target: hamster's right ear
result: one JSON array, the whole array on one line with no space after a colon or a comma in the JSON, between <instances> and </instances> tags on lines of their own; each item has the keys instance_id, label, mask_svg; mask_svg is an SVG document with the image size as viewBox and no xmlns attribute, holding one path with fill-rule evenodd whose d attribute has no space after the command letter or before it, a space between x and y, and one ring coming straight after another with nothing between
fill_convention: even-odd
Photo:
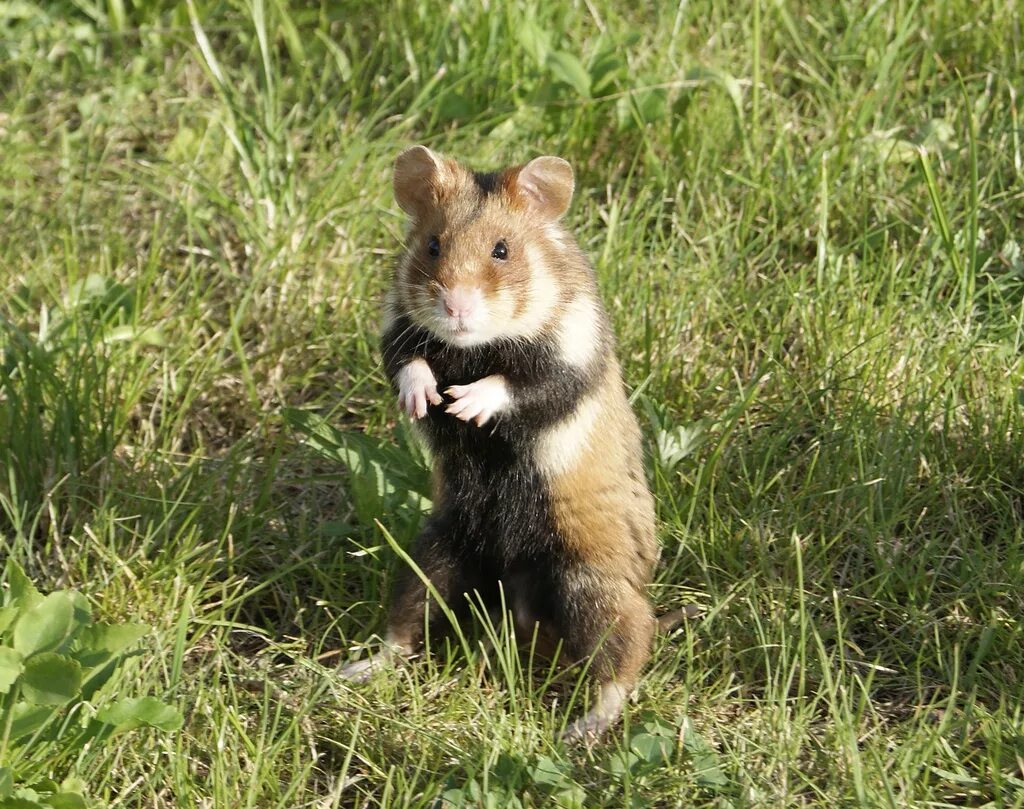
<instances>
[{"instance_id":1,"label":"hamster's right ear","mask_svg":"<svg viewBox=\"0 0 1024 809\"><path fill-rule=\"evenodd\" d=\"M399 154L395 160L393 176L393 186L395 197L400 207L408 214L415 217L421 216L425 211L437 204L444 184L449 178L450 171L443 158L422 145L417 145L406 149Z\"/></svg>"}]
</instances>

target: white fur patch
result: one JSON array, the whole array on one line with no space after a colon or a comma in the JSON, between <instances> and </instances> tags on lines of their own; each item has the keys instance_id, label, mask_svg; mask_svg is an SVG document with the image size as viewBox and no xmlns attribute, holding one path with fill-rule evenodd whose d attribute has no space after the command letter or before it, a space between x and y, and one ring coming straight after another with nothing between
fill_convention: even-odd
<instances>
[{"instance_id":1,"label":"white fur patch","mask_svg":"<svg viewBox=\"0 0 1024 809\"><path fill-rule=\"evenodd\" d=\"M493 339L496 322L489 304L480 288L472 284L461 284L439 294L435 300L436 323L430 330L435 334L450 343L460 347L467 347L488 342ZM446 298L455 301L454 305L463 310L458 316L452 316L447 312Z\"/></svg>"},{"instance_id":2,"label":"white fur patch","mask_svg":"<svg viewBox=\"0 0 1024 809\"><path fill-rule=\"evenodd\" d=\"M560 294L560 287L557 280L546 265L541 251L527 242L525 249L528 264L530 268L530 280L525 307L504 332L508 337L529 337L535 335L550 321Z\"/></svg>"},{"instance_id":3,"label":"white fur patch","mask_svg":"<svg viewBox=\"0 0 1024 809\"><path fill-rule=\"evenodd\" d=\"M567 234L563 227L557 221L547 223L544 227L544 232L548 239L564 250L571 249L574 244L571 237Z\"/></svg>"},{"instance_id":4,"label":"white fur patch","mask_svg":"<svg viewBox=\"0 0 1024 809\"><path fill-rule=\"evenodd\" d=\"M449 387L445 392L456 400L446 407L446 412L464 421L472 420L479 426L483 426L493 417L508 409L512 401L506 382L500 375L492 375L467 385Z\"/></svg>"},{"instance_id":5,"label":"white fur patch","mask_svg":"<svg viewBox=\"0 0 1024 809\"><path fill-rule=\"evenodd\" d=\"M398 373L396 380L399 388L399 401L402 408L412 419L418 419L426 416L428 404L439 405L443 402L437 391L436 379L429 366L425 360L417 357L405 365Z\"/></svg>"},{"instance_id":6,"label":"white fur patch","mask_svg":"<svg viewBox=\"0 0 1024 809\"><path fill-rule=\"evenodd\" d=\"M580 295L569 303L558 324L558 344L561 357L567 364L578 367L586 366L593 358L598 349L598 342L600 338L600 316L595 301L587 296Z\"/></svg>"},{"instance_id":7,"label":"white fur patch","mask_svg":"<svg viewBox=\"0 0 1024 809\"><path fill-rule=\"evenodd\" d=\"M601 411L601 400L595 395L591 395L580 402L574 413L547 429L540 437L535 447L534 461L539 471L551 478L569 471L576 463L588 445L590 437L597 424Z\"/></svg>"},{"instance_id":8,"label":"white fur patch","mask_svg":"<svg viewBox=\"0 0 1024 809\"><path fill-rule=\"evenodd\" d=\"M364 682L375 674L392 666L396 663L410 655L410 650L395 640L393 634L389 632L380 650L371 655L367 658L349 663L340 670L340 678L353 682Z\"/></svg>"},{"instance_id":9,"label":"white fur patch","mask_svg":"<svg viewBox=\"0 0 1024 809\"><path fill-rule=\"evenodd\" d=\"M603 733L621 714L623 706L628 696L628 690L616 681L610 681L601 685L598 691L596 705L585 715L576 720L567 727L562 737L567 741L591 739Z\"/></svg>"}]
</instances>

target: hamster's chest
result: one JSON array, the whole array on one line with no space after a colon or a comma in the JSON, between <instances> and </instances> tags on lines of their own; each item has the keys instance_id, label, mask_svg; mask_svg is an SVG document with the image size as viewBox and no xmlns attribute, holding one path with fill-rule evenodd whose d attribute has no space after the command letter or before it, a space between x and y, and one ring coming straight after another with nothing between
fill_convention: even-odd
<instances>
[{"instance_id":1,"label":"hamster's chest","mask_svg":"<svg viewBox=\"0 0 1024 809\"><path fill-rule=\"evenodd\" d=\"M451 459L452 463L481 463L490 468L509 468L528 455L535 436L527 424L510 413L500 413L482 426L463 421L446 412L446 407L453 400L443 393L453 385L469 385L490 376L501 375L512 388L529 388L542 383L552 375L554 365L550 347L542 342L522 342L500 341L463 349L452 346L435 339L429 339L421 352L437 381L437 388L445 400L443 405L429 407L427 417L419 422L434 452Z\"/></svg>"},{"instance_id":2,"label":"hamster's chest","mask_svg":"<svg viewBox=\"0 0 1024 809\"><path fill-rule=\"evenodd\" d=\"M443 346L434 352L426 351L425 357L437 381L437 388L444 400L443 404L428 407L427 417L418 422L434 452L447 459L447 463L462 466L475 464L497 469L508 467L521 455L530 437L514 427L509 414L500 414L482 426L462 420L447 412L445 408L455 400L444 393L449 387L469 385L489 376L500 375L507 378L518 370L510 366L502 352L485 347L462 351Z\"/></svg>"},{"instance_id":3,"label":"hamster's chest","mask_svg":"<svg viewBox=\"0 0 1024 809\"><path fill-rule=\"evenodd\" d=\"M445 411L447 406L454 400L443 393L444 404L429 406L426 418L420 420L417 425L427 440L433 452L441 458L445 466L476 466L485 467L496 471L514 466L527 454L527 449L531 442L531 437L527 431L517 430L508 415L497 416L481 427L470 421L464 421ZM453 381L446 384L465 384L475 380L469 379L464 382Z\"/></svg>"},{"instance_id":4,"label":"hamster's chest","mask_svg":"<svg viewBox=\"0 0 1024 809\"><path fill-rule=\"evenodd\" d=\"M467 349L457 349L441 343L432 343L425 348L424 356L438 383L438 390L442 391L453 385L466 385L493 374L505 374L508 370L505 353L497 348L486 346Z\"/></svg>"}]
</instances>

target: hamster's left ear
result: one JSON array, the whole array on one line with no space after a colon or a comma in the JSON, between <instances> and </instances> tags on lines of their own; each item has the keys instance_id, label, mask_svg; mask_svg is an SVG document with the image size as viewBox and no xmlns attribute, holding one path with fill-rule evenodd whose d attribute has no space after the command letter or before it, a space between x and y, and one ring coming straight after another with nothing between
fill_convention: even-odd
<instances>
[{"instance_id":1,"label":"hamster's left ear","mask_svg":"<svg viewBox=\"0 0 1024 809\"><path fill-rule=\"evenodd\" d=\"M561 218L569 207L574 189L574 180L573 171L569 163L562 158L550 156L543 156L535 159L521 167L515 177L514 186L516 194L525 205L545 217L554 220Z\"/></svg>"}]
</instances>

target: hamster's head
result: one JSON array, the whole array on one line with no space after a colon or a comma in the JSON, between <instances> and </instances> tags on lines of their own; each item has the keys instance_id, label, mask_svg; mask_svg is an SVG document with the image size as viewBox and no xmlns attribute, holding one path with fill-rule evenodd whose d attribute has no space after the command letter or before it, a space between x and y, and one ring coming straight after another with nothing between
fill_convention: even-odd
<instances>
[{"instance_id":1,"label":"hamster's head","mask_svg":"<svg viewBox=\"0 0 1024 809\"><path fill-rule=\"evenodd\" d=\"M492 173L477 173L424 147L416 145L402 152L395 161L393 183L398 204L412 219L405 252L397 270L391 301L412 321L445 342L460 347L481 345L495 340L527 338L542 331L551 320L573 275L585 267L575 243L557 222L569 207L574 187L573 171L565 159L541 156L525 164Z\"/></svg>"}]
</instances>

